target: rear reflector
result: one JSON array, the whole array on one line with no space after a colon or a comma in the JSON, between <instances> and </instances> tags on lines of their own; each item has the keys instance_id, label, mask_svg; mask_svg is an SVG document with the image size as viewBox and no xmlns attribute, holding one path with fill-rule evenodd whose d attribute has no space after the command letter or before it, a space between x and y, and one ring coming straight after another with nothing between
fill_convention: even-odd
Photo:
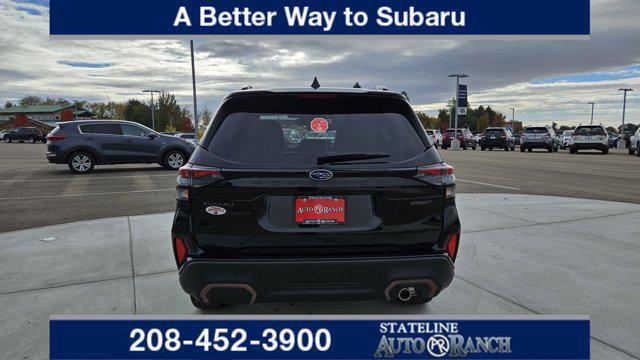
<instances>
[{"instance_id":1,"label":"rear reflector","mask_svg":"<svg viewBox=\"0 0 640 360\"><path fill-rule=\"evenodd\" d=\"M184 243L183 239L177 237L175 238L174 239L174 248L176 260L178 267L179 267L183 264L187 257L188 252L187 249L186 244Z\"/></svg>"},{"instance_id":2,"label":"rear reflector","mask_svg":"<svg viewBox=\"0 0 640 360\"><path fill-rule=\"evenodd\" d=\"M50 135L46 137L47 139L48 140L53 141L66 139L69 136L55 135Z\"/></svg>"},{"instance_id":3,"label":"rear reflector","mask_svg":"<svg viewBox=\"0 0 640 360\"><path fill-rule=\"evenodd\" d=\"M450 235L446 246L446 250L448 255L451 259L451 260L455 262L455 259L457 255L458 245L459 239L459 235L458 233L454 233Z\"/></svg>"}]
</instances>

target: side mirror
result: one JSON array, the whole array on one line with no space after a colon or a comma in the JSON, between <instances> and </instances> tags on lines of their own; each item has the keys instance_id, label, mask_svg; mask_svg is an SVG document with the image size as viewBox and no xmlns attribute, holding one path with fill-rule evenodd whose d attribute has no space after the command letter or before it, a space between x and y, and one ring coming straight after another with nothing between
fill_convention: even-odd
<instances>
[{"instance_id":1,"label":"side mirror","mask_svg":"<svg viewBox=\"0 0 640 360\"><path fill-rule=\"evenodd\" d=\"M159 135L154 133L149 133L148 136L150 139L155 139L159 137Z\"/></svg>"}]
</instances>

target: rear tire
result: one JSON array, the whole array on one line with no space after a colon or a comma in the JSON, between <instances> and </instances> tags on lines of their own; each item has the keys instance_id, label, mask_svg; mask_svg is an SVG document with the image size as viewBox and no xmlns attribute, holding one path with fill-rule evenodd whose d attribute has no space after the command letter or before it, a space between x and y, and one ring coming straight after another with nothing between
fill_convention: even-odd
<instances>
[{"instance_id":1,"label":"rear tire","mask_svg":"<svg viewBox=\"0 0 640 360\"><path fill-rule=\"evenodd\" d=\"M11 138L7 137L5 137L4 140L5 143L10 143L12 142Z\"/></svg>"},{"instance_id":2,"label":"rear tire","mask_svg":"<svg viewBox=\"0 0 640 360\"><path fill-rule=\"evenodd\" d=\"M171 150L166 153L164 157L163 166L168 169L177 170L181 167L186 164L187 161L183 152L179 150Z\"/></svg>"},{"instance_id":3,"label":"rear tire","mask_svg":"<svg viewBox=\"0 0 640 360\"><path fill-rule=\"evenodd\" d=\"M640 157L640 141L637 146L636 155L638 157Z\"/></svg>"},{"instance_id":4,"label":"rear tire","mask_svg":"<svg viewBox=\"0 0 640 360\"><path fill-rule=\"evenodd\" d=\"M91 154L85 151L77 151L70 155L67 162L69 169L73 172L77 174L87 174L92 172L94 168L95 164L95 160Z\"/></svg>"},{"instance_id":5,"label":"rear tire","mask_svg":"<svg viewBox=\"0 0 640 360\"><path fill-rule=\"evenodd\" d=\"M629 146L628 153L630 155L634 155L635 152L634 149L633 149L630 147Z\"/></svg>"},{"instance_id":6,"label":"rear tire","mask_svg":"<svg viewBox=\"0 0 640 360\"><path fill-rule=\"evenodd\" d=\"M34 137L29 137L28 139L28 143L33 144L35 144L36 141Z\"/></svg>"},{"instance_id":7,"label":"rear tire","mask_svg":"<svg viewBox=\"0 0 640 360\"><path fill-rule=\"evenodd\" d=\"M520 151L523 152L525 152L526 148L525 147L521 145L520 147Z\"/></svg>"}]
</instances>

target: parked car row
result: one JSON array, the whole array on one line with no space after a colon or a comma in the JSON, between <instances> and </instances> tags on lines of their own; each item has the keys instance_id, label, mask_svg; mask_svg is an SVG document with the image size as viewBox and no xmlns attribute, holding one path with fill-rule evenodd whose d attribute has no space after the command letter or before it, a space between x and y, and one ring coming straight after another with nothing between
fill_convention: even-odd
<instances>
[{"instance_id":1,"label":"parked car row","mask_svg":"<svg viewBox=\"0 0 640 360\"><path fill-rule=\"evenodd\" d=\"M535 149L544 149L550 152L557 152L561 149L568 149L572 155L582 150L599 150L604 154L608 154L609 148L617 146L618 138L615 134L608 133L603 125L580 125L574 130L566 130L559 137L553 128L548 126L530 126L525 128L522 134L514 134L506 127L489 127L480 135L474 136L469 129L448 129L442 137L441 143L437 138L438 130L426 130L434 145L447 149L451 147L451 141L456 133L462 149L475 149L478 145L482 151L497 149L509 150L514 151L517 144L522 152L531 152ZM640 131L628 139L629 154L639 153Z\"/></svg>"}]
</instances>

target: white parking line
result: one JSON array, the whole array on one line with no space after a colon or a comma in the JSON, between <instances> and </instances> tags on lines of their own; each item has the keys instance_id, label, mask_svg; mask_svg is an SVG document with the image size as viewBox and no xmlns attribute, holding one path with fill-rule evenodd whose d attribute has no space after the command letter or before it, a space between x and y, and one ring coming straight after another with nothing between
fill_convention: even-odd
<instances>
[{"instance_id":1,"label":"white parking line","mask_svg":"<svg viewBox=\"0 0 640 360\"><path fill-rule=\"evenodd\" d=\"M108 179L131 178L136 178L159 177L177 177L177 173L172 174L167 174L145 175L131 175L119 176L89 177L84 177L80 176L72 175L72 177L59 178L43 179L20 179L4 180L0 180L0 183L28 182L40 182L59 181L63 181L67 182L71 179L91 180L96 179Z\"/></svg>"},{"instance_id":2,"label":"white parking line","mask_svg":"<svg viewBox=\"0 0 640 360\"><path fill-rule=\"evenodd\" d=\"M500 185L486 183L473 181L468 180L456 179L456 181L471 183L481 185L493 187L508 189L513 190L521 190L518 188Z\"/></svg>"},{"instance_id":3,"label":"white parking line","mask_svg":"<svg viewBox=\"0 0 640 360\"><path fill-rule=\"evenodd\" d=\"M83 194L73 194L51 195L32 196L20 197L10 197L0 198L0 201L9 200L25 200L34 199L51 198L74 197L89 196L112 195L122 194L137 193L159 192L168 191L175 191L175 187L173 188L164 189L144 190L121 191L115 192L89 193Z\"/></svg>"}]
</instances>

